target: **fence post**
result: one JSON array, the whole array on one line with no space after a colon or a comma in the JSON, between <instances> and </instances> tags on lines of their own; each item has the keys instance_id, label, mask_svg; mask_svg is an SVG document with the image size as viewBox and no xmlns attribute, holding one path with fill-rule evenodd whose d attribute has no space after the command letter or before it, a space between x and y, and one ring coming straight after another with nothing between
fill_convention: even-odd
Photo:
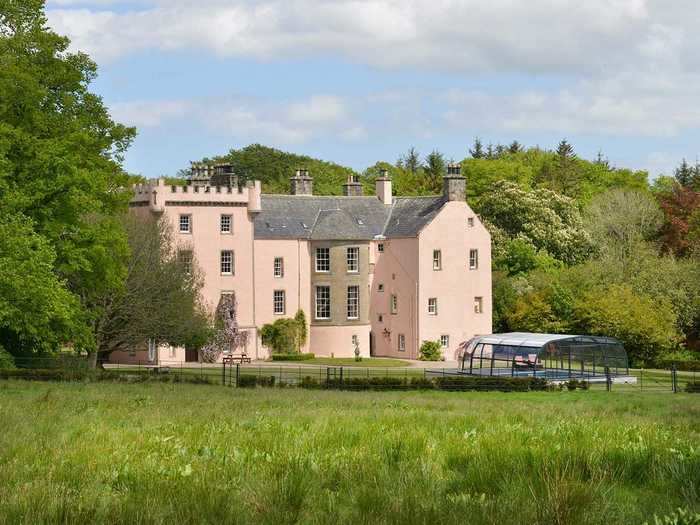
<instances>
[{"instance_id":1,"label":"fence post","mask_svg":"<svg viewBox=\"0 0 700 525\"><path fill-rule=\"evenodd\" d=\"M226 381L225 382L226 375L225 377L226 371L226 363L224 362L222 362L222 385L224 385L225 387Z\"/></svg>"},{"instance_id":2,"label":"fence post","mask_svg":"<svg viewBox=\"0 0 700 525\"><path fill-rule=\"evenodd\" d=\"M239 386L240 372L240 365L238 362L236 365L236 388L240 387Z\"/></svg>"},{"instance_id":3,"label":"fence post","mask_svg":"<svg viewBox=\"0 0 700 525\"><path fill-rule=\"evenodd\" d=\"M640 370L640 391L643 391L643 374L644 370L642 367Z\"/></svg>"},{"instance_id":4,"label":"fence post","mask_svg":"<svg viewBox=\"0 0 700 525\"><path fill-rule=\"evenodd\" d=\"M610 392L612 387L612 380L610 372L610 367L606 365L605 369L606 383L606 388L608 392Z\"/></svg>"},{"instance_id":5,"label":"fence post","mask_svg":"<svg viewBox=\"0 0 700 525\"><path fill-rule=\"evenodd\" d=\"M671 371L672 377L672 389L673 393L677 393L678 389L677 384L677 370L676 363L673 363Z\"/></svg>"}]
</instances>

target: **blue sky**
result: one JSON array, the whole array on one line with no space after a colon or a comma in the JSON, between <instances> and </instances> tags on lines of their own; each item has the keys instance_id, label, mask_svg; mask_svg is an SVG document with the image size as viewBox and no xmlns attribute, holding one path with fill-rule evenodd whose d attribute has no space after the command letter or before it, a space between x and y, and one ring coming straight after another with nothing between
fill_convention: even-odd
<instances>
[{"instance_id":1,"label":"blue sky","mask_svg":"<svg viewBox=\"0 0 700 525\"><path fill-rule=\"evenodd\" d=\"M564 137L573 143L579 155L593 159L600 149L615 165L648 170L652 176L671 171L683 156L693 161L700 152L700 73L700 38L693 22L700 19L700 6L688 0L633 0L588 0L584 3L561 0L461 0L48 0L47 13L51 27L73 39L73 48L88 52L97 62L101 72L92 89L102 96L117 121L138 127L139 134L125 161L127 170L149 177L173 174L191 161L256 142L333 161L361 170L379 160L393 161L412 145L424 155L437 148L449 158L462 159L476 135L486 142L518 142L552 148Z\"/></svg>"}]
</instances>

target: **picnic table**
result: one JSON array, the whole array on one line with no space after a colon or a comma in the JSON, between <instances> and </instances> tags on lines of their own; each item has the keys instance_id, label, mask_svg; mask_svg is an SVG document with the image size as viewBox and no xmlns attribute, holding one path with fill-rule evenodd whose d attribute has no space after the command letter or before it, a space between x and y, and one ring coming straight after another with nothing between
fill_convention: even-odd
<instances>
[{"instance_id":1,"label":"picnic table","mask_svg":"<svg viewBox=\"0 0 700 525\"><path fill-rule=\"evenodd\" d=\"M241 363L239 364L247 363L251 363L251 358L245 352L240 354L232 354L224 355L223 362L227 364L232 364Z\"/></svg>"}]
</instances>

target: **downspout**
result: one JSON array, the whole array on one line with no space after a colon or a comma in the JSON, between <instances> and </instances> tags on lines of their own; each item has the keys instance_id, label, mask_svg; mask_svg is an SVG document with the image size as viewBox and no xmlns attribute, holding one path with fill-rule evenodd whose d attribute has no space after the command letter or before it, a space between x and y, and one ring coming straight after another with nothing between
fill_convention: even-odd
<instances>
[{"instance_id":1,"label":"downspout","mask_svg":"<svg viewBox=\"0 0 700 525\"><path fill-rule=\"evenodd\" d=\"M252 297L253 317L253 321L255 342L255 356L256 360L259 359L258 336L257 328L256 305L256 287L255 270L256 264L255 255L254 232L254 226L251 238L252 268L252 286L253 290Z\"/></svg>"}]
</instances>

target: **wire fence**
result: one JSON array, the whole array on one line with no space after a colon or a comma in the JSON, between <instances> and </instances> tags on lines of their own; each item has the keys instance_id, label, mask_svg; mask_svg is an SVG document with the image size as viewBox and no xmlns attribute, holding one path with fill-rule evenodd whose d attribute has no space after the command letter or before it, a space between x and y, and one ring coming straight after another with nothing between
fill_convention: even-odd
<instances>
[{"instance_id":1,"label":"wire fence","mask_svg":"<svg viewBox=\"0 0 700 525\"><path fill-rule=\"evenodd\" d=\"M516 376L487 376L469 375L455 368L388 367L311 365L307 364L268 362L225 364L162 360L156 363L135 361L127 364L113 363L105 364L103 369L93 371L86 357L66 355L58 357L37 357L15 358L18 371L0 370L0 378L11 378L72 380L90 378L135 381L155 380L173 382L195 382L237 387L265 386L352 390L424 390L428 389L449 390L581 390L628 392L676 392L691 391L700 387L700 373L693 371L677 371L674 365L669 369L630 369L626 375L605 374L584 378L577 376L540 377L526 373Z\"/></svg>"}]
</instances>

